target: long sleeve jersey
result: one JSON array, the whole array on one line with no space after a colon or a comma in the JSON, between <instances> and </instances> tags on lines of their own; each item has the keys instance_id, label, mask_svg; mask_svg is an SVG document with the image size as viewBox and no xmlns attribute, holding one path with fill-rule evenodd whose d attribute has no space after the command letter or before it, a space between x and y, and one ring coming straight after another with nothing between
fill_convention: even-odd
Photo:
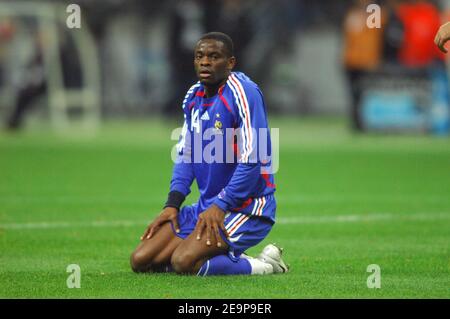
<instances>
[{"instance_id":1,"label":"long sleeve jersey","mask_svg":"<svg viewBox=\"0 0 450 319\"><path fill-rule=\"evenodd\" d=\"M231 72L225 84L221 86L215 96L207 98L204 87L199 81L189 89L182 104L185 120L177 147L177 157L170 186L170 191L177 191L186 196L190 193L190 188L195 178L197 182L200 194L197 209L198 215L214 203L225 211L240 211L251 203L255 199L275 193L274 177L271 171L271 142L263 96L258 86L244 74L240 72ZM274 211L269 211L260 216L275 221Z\"/></svg>"}]
</instances>

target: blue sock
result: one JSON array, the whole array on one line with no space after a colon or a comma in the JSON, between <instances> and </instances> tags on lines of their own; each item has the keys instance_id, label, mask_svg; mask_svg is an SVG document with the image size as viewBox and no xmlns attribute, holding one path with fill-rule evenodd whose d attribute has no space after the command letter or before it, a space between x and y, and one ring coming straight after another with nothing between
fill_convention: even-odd
<instances>
[{"instance_id":1,"label":"blue sock","mask_svg":"<svg viewBox=\"0 0 450 319\"><path fill-rule=\"evenodd\" d=\"M247 275L251 274L251 265L247 259L241 258L235 262L230 259L227 255L218 255L206 261L201 267L197 275L200 276L223 275Z\"/></svg>"}]
</instances>

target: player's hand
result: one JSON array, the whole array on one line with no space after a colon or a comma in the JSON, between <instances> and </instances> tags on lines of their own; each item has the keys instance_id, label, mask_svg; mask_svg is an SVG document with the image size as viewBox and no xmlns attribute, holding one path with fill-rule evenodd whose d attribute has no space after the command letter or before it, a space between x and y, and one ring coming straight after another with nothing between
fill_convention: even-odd
<instances>
[{"instance_id":1,"label":"player's hand","mask_svg":"<svg viewBox=\"0 0 450 319\"><path fill-rule=\"evenodd\" d=\"M442 52L446 53L448 52L446 48L444 46L446 42L450 39L450 22L447 22L440 27L435 37L434 41L435 43L439 48Z\"/></svg>"},{"instance_id":2,"label":"player's hand","mask_svg":"<svg viewBox=\"0 0 450 319\"><path fill-rule=\"evenodd\" d=\"M178 223L177 214L178 216L178 209L177 209L173 207L167 207L162 210L162 211L158 217L149 225L144 233L141 237L141 241L145 239L150 239L160 227L163 224L169 221L171 221L177 233L180 231Z\"/></svg>"},{"instance_id":3,"label":"player's hand","mask_svg":"<svg viewBox=\"0 0 450 319\"><path fill-rule=\"evenodd\" d=\"M213 234L216 239L217 247L221 247L221 238L219 230L220 228L228 239L228 234L224 225L225 213L222 209L217 206L213 204L207 210L203 212L199 215L198 220L196 227L197 235L197 240L201 240L203 234L206 230L206 243L209 247L211 244L211 238Z\"/></svg>"}]
</instances>

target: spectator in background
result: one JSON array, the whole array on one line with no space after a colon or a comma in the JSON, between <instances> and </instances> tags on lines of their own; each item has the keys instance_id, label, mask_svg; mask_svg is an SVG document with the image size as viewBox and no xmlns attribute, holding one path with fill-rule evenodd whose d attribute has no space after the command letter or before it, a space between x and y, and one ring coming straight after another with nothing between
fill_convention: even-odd
<instances>
[{"instance_id":1,"label":"spectator in background","mask_svg":"<svg viewBox=\"0 0 450 319\"><path fill-rule=\"evenodd\" d=\"M387 0L384 9L384 13L386 17L386 22L384 27L383 38L383 62L386 64L391 66L400 64L398 59L399 53L400 48L403 42L404 32L404 26L398 14L398 7L403 0Z\"/></svg>"},{"instance_id":2,"label":"spectator in background","mask_svg":"<svg viewBox=\"0 0 450 319\"><path fill-rule=\"evenodd\" d=\"M6 46L2 44L4 44L10 41L14 34L15 30L13 23L10 19L4 19L4 20L0 22L0 87L3 86L4 80L4 61L6 52Z\"/></svg>"},{"instance_id":3,"label":"spectator in background","mask_svg":"<svg viewBox=\"0 0 450 319\"><path fill-rule=\"evenodd\" d=\"M407 67L420 68L427 67L437 60L443 62L444 56L433 43L434 38L441 24L439 9L429 1L423 0L411 0L398 5L398 15L404 26L404 38L399 51L399 60L402 65Z\"/></svg>"},{"instance_id":4,"label":"spectator in background","mask_svg":"<svg viewBox=\"0 0 450 319\"><path fill-rule=\"evenodd\" d=\"M45 46L49 45L44 33L37 28L33 28L34 51L29 61L25 67L24 75L17 92L16 102L12 113L7 122L7 128L10 130L16 130L21 128L26 113L33 105L34 101L47 93L48 89L48 74L45 66L44 55ZM81 87L82 79L80 63L72 39L64 31L59 34L59 57L61 61L62 71L62 78L64 87L69 88ZM65 28L60 29L65 30Z\"/></svg>"},{"instance_id":5,"label":"spectator in background","mask_svg":"<svg viewBox=\"0 0 450 319\"><path fill-rule=\"evenodd\" d=\"M45 93L47 88L46 81L43 53L43 38L40 32L36 28L33 35L33 52L28 63L26 64L23 77L17 90L16 102L12 112L7 121L7 128L10 130L16 130L21 127L25 113L31 106L33 101Z\"/></svg>"},{"instance_id":6,"label":"spectator in background","mask_svg":"<svg viewBox=\"0 0 450 319\"><path fill-rule=\"evenodd\" d=\"M180 103L183 99L187 88L185 83L192 83L196 81L195 75L192 71L193 61L194 61L193 50L199 38L206 32L205 23L205 9L204 2L200 0L178 0L173 5L169 14L169 35L168 52L170 68L170 83L174 93L169 98L164 110L165 115L173 116L179 113Z\"/></svg>"},{"instance_id":7,"label":"spectator in background","mask_svg":"<svg viewBox=\"0 0 450 319\"><path fill-rule=\"evenodd\" d=\"M368 27L367 22L368 14L366 10L368 5L373 2L370 0L356 0L350 8L345 17L344 24L344 46L343 61L349 84L352 101L351 106L351 122L353 130L361 131L363 128L360 113L360 102L361 92L360 81L365 74L374 70L380 65L382 52L382 29Z\"/></svg>"},{"instance_id":8,"label":"spectator in background","mask_svg":"<svg viewBox=\"0 0 450 319\"><path fill-rule=\"evenodd\" d=\"M251 7L249 7L248 3L252 4L251 2L240 0L225 0L217 3L213 1L210 3L208 16L213 17L209 19L207 26L209 30L222 32L229 35L234 41L234 49L235 55L238 61L243 61L243 63L238 63L237 68L241 72L248 73L244 66L246 65L244 55L253 35L253 28L249 16Z\"/></svg>"},{"instance_id":9,"label":"spectator in background","mask_svg":"<svg viewBox=\"0 0 450 319\"><path fill-rule=\"evenodd\" d=\"M403 68L403 72L410 78L424 79L430 84L429 119L428 118L430 129L436 134L448 134L450 121L449 114L450 99L449 90L449 81L445 64L445 56L433 42L441 24L441 14L438 8L431 1L423 0L409 0L398 5L397 10L397 15L403 26L403 38L398 53L399 64Z\"/></svg>"}]
</instances>

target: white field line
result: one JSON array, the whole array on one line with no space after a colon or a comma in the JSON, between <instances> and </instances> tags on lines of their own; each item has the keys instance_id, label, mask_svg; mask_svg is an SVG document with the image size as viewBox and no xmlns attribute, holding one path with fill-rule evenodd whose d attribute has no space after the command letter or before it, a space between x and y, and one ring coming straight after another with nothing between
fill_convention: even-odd
<instances>
[{"instance_id":1,"label":"white field line","mask_svg":"<svg viewBox=\"0 0 450 319\"><path fill-rule=\"evenodd\" d=\"M51 229L74 228L98 228L119 227L123 227L142 226L150 223L147 222L139 221L119 220L113 221L97 221L75 222L66 222L62 221L50 222L42 221L44 222L18 223L12 223L0 224L0 229L11 230L41 229Z\"/></svg>"},{"instance_id":2,"label":"white field line","mask_svg":"<svg viewBox=\"0 0 450 319\"><path fill-rule=\"evenodd\" d=\"M43 203L70 204L68 203L79 204L124 204L135 203L142 204L161 203L161 197L156 198L141 196L143 197L123 197L93 196L47 196L49 195L41 196L29 196L25 195L21 196L0 196L0 203L12 204L29 203L37 203L35 204Z\"/></svg>"},{"instance_id":3,"label":"white field line","mask_svg":"<svg viewBox=\"0 0 450 319\"><path fill-rule=\"evenodd\" d=\"M308 224L331 223L371 222L372 221L392 221L396 220L407 221L446 220L450 220L450 213L423 213L401 214L379 213L375 213L373 214L349 215L321 216L310 216L290 217L280 218L277 220L277 224Z\"/></svg>"},{"instance_id":4,"label":"white field line","mask_svg":"<svg viewBox=\"0 0 450 319\"><path fill-rule=\"evenodd\" d=\"M285 225L306 224L335 223L350 223L380 221L427 221L450 220L450 213L425 213L403 214L392 214L386 213L380 214L353 215L321 216L313 215L309 216L289 217L283 217L277 218L277 224ZM97 221L75 222L42 222L20 223L12 223L0 224L0 229L7 230L47 229L80 228L97 228L147 226L150 221L113 220L115 221Z\"/></svg>"}]
</instances>

